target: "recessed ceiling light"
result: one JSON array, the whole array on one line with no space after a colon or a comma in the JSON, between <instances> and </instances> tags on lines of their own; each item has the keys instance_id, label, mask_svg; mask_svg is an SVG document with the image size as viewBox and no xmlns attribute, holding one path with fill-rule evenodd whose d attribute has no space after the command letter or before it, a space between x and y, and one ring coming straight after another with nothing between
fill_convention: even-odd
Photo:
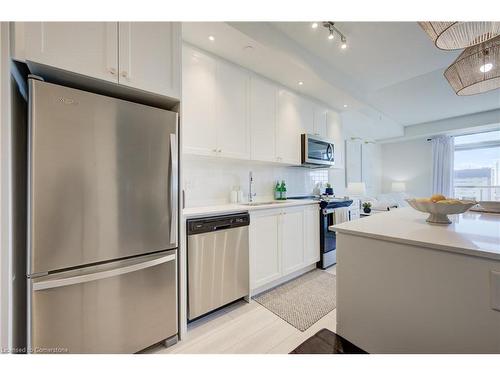
<instances>
[{"instance_id":1,"label":"recessed ceiling light","mask_svg":"<svg viewBox=\"0 0 500 375\"><path fill-rule=\"evenodd\" d=\"M215 37L211 35L207 38L211 41L214 41L215 39Z\"/></svg>"},{"instance_id":2,"label":"recessed ceiling light","mask_svg":"<svg viewBox=\"0 0 500 375\"><path fill-rule=\"evenodd\" d=\"M318 24L319 23L315 22L313 23L312 23L311 27L314 29L318 28Z\"/></svg>"},{"instance_id":3,"label":"recessed ceiling light","mask_svg":"<svg viewBox=\"0 0 500 375\"><path fill-rule=\"evenodd\" d=\"M330 40L334 39L334 37L333 30L330 30L330 32L328 36L329 41Z\"/></svg>"},{"instance_id":4,"label":"recessed ceiling light","mask_svg":"<svg viewBox=\"0 0 500 375\"><path fill-rule=\"evenodd\" d=\"M347 44L346 43L342 43L341 45L341 49L346 49L347 48Z\"/></svg>"},{"instance_id":5,"label":"recessed ceiling light","mask_svg":"<svg viewBox=\"0 0 500 375\"><path fill-rule=\"evenodd\" d=\"M480 67L480 71L483 73L489 72L493 67L493 64L491 63L487 63L485 64Z\"/></svg>"},{"instance_id":6,"label":"recessed ceiling light","mask_svg":"<svg viewBox=\"0 0 500 375\"><path fill-rule=\"evenodd\" d=\"M346 108L349 106L346 104L344 104L343 107Z\"/></svg>"},{"instance_id":7,"label":"recessed ceiling light","mask_svg":"<svg viewBox=\"0 0 500 375\"><path fill-rule=\"evenodd\" d=\"M298 84L299 85L303 85L303 81L299 81Z\"/></svg>"}]
</instances>

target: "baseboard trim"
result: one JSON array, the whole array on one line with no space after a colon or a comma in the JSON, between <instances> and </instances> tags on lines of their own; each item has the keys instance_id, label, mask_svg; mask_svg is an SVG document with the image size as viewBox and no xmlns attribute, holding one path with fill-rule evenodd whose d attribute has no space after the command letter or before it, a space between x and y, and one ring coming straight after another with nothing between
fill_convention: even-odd
<instances>
[{"instance_id":1,"label":"baseboard trim","mask_svg":"<svg viewBox=\"0 0 500 375\"><path fill-rule=\"evenodd\" d=\"M250 294L250 298L282 284L300 276L316 268L316 262L299 270L293 272L276 280L275 280L257 288L251 290Z\"/></svg>"}]
</instances>

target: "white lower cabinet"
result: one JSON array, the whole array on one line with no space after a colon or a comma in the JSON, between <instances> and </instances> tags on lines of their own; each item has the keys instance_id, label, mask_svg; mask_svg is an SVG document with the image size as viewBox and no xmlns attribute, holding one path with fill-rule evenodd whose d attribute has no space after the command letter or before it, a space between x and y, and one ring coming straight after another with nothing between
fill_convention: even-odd
<instances>
[{"instance_id":1,"label":"white lower cabinet","mask_svg":"<svg viewBox=\"0 0 500 375\"><path fill-rule=\"evenodd\" d=\"M281 211L274 210L270 211L265 210L251 215L250 232L250 255L251 262L250 266L251 280L251 288L253 289L266 284L280 277L281 273L281 259L279 231L279 223L281 219Z\"/></svg>"},{"instance_id":2,"label":"white lower cabinet","mask_svg":"<svg viewBox=\"0 0 500 375\"><path fill-rule=\"evenodd\" d=\"M310 205L305 207L304 212L304 262L309 264L310 263L318 262L320 259L320 251L319 253L320 243L319 235L320 229L320 224L319 207L316 205Z\"/></svg>"},{"instance_id":3,"label":"white lower cabinet","mask_svg":"<svg viewBox=\"0 0 500 375\"><path fill-rule=\"evenodd\" d=\"M255 290L280 279L315 263L319 260L319 222L317 205L310 205L280 209L262 210L251 212L250 231L250 277L251 289Z\"/></svg>"},{"instance_id":4,"label":"white lower cabinet","mask_svg":"<svg viewBox=\"0 0 500 375\"><path fill-rule=\"evenodd\" d=\"M304 207L286 209L283 213L281 222L282 254L283 273L286 274L293 272L303 267L304 263Z\"/></svg>"}]
</instances>

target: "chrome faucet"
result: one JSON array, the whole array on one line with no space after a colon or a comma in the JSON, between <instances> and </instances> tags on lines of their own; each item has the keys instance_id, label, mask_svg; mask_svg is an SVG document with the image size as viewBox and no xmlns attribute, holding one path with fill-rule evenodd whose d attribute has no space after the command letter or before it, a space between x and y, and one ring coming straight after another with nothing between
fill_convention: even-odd
<instances>
[{"instance_id":1,"label":"chrome faucet","mask_svg":"<svg viewBox=\"0 0 500 375\"><path fill-rule=\"evenodd\" d=\"M249 187L248 202L251 203L253 202L253 198L257 195L254 193L252 193L253 181L253 173L251 170L249 173Z\"/></svg>"}]
</instances>

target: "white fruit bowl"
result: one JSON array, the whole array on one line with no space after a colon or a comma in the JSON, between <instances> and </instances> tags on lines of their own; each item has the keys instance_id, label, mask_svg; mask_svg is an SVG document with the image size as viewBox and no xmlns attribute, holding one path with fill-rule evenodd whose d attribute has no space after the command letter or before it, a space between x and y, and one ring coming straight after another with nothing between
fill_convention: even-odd
<instances>
[{"instance_id":1,"label":"white fruit bowl","mask_svg":"<svg viewBox=\"0 0 500 375\"><path fill-rule=\"evenodd\" d=\"M415 199L407 199L407 201L411 207L421 212L428 213L431 215L425 220L429 223L438 224L451 224L451 222L447 216L447 215L464 213L472 207L477 204L477 202L468 200L461 200L460 203L447 204L445 203L437 203L430 201L423 201Z\"/></svg>"}]
</instances>

